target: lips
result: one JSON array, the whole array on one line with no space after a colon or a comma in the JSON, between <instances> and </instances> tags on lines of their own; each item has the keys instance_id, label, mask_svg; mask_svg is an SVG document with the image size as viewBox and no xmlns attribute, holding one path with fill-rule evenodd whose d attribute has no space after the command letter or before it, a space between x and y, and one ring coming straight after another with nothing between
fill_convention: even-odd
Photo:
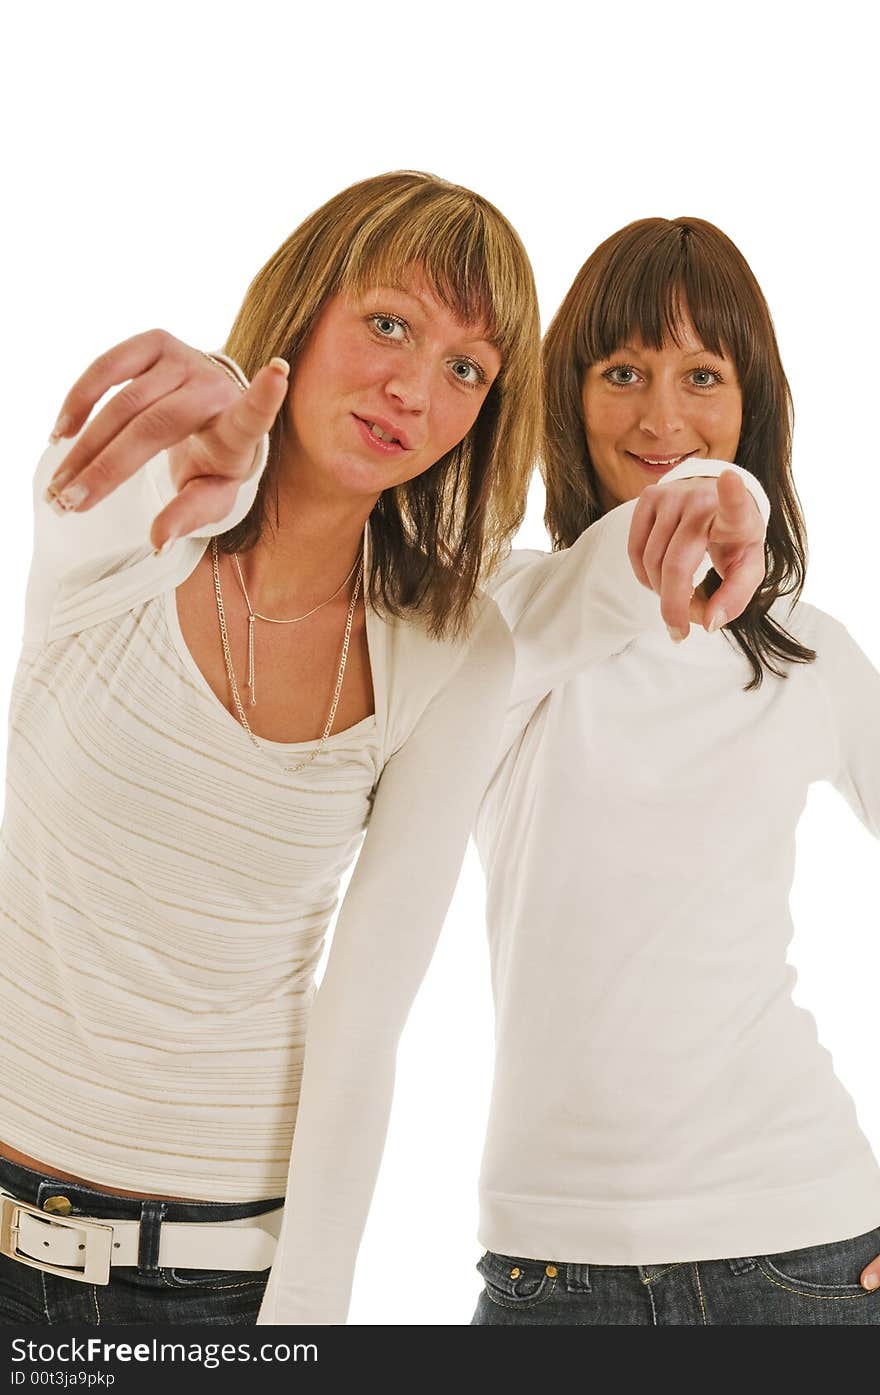
<instances>
[{"instance_id":1,"label":"lips","mask_svg":"<svg viewBox=\"0 0 880 1395\"><path fill-rule=\"evenodd\" d=\"M409 449L409 441L405 434L393 423L381 417L363 416L355 414L357 421L363 425L374 440L381 444L405 450Z\"/></svg>"},{"instance_id":2,"label":"lips","mask_svg":"<svg viewBox=\"0 0 880 1395\"><path fill-rule=\"evenodd\" d=\"M690 451L673 455L642 455L632 451L626 451L628 455L644 468L653 472L666 472L697 453L696 448Z\"/></svg>"}]
</instances>

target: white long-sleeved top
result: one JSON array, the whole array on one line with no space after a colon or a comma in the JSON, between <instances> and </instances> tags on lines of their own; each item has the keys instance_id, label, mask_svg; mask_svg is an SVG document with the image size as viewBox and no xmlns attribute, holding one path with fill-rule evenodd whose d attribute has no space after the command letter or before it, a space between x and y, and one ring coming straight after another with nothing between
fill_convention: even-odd
<instances>
[{"instance_id":1,"label":"white long-sleeved top","mask_svg":"<svg viewBox=\"0 0 880 1395\"><path fill-rule=\"evenodd\" d=\"M330 737L322 754L299 774L281 769L318 743L261 742L261 752L211 690L186 647L177 621L176 590L204 554L209 534L229 529L252 505L266 449L228 517L156 556L148 540L149 523L174 493L165 456L156 459L88 513L58 516L43 499L44 487L70 442L46 451L34 481L35 545L26 603L24 642L10 702L6 805L0 845L0 934L5 954L0 986L2 1140L22 1152L102 1186L228 1202L280 1197L286 1188L309 1013L353 1056L359 1051L357 1018L346 1019L339 979L353 975L359 992L379 994L400 975L414 993L446 911L493 754L487 733L499 731L513 672L513 644L494 603L481 596L468 639L437 641L418 620L387 619L367 606L367 634L375 700L375 714ZM314 973L342 875L360 845L359 856L338 918L332 956L316 998ZM339 1162L318 1147L315 1167L328 1177ZM351 1088L342 1073L332 1084L346 1102ZM365 1050L372 1065L379 1046L367 1040Z\"/></svg>"},{"instance_id":2,"label":"white long-sleeved top","mask_svg":"<svg viewBox=\"0 0 880 1395\"><path fill-rule=\"evenodd\" d=\"M478 817L477 841L487 878L487 913L496 1013L496 1070L480 1183L480 1242L491 1251L546 1260L641 1265L762 1254L835 1241L871 1230L880 1218L880 1169L808 1012L792 1002L795 970L785 961L792 930L788 904L795 859L795 830L812 781L831 781L870 830L880 837L880 676L842 625L813 606L779 601L773 618L818 655L815 663L788 665L785 679L766 674L758 691L743 691L752 669L723 631L710 636L697 626L680 646L671 643L658 612L640 632L519 711ZM516 556L493 592L515 635L547 559Z\"/></svg>"}]
</instances>

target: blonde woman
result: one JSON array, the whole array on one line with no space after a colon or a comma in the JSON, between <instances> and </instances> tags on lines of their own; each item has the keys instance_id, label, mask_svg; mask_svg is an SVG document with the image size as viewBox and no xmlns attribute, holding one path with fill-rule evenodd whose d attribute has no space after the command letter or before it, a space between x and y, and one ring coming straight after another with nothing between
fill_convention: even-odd
<instances>
[{"instance_id":1,"label":"blonde woman","mask_svg":"<svg viewBox=\"0 0 880 1395\"><path fill-rule=\"evenodd\" d=\"M357 1025L337 1003L340 979L370 998L389 974L422 971L454 885L512 672L511 640L494 606L475 590L479 569L521 517L539 413L538 317L531 268L511 225L483 198L437 179L403 172L365 181L333 198L295 231L253 281L227 345L253 383L152 333L127 342L97 361L72 390L35 481L36 538L22 652L12 697L0 907L6 962L17 968L3 979L2 1311L7 1321L254 1322L264 1294L289 1169L307 1020L343 1059L358 1051ZM315 1004L314 973L339 882L368 828L337 927L332 963ZM82 430L93 404L115 381L130 381ZM331 1186L345 1159L324 1155L319 1168ZM358 1146L372 1148L368 1119Z\"/></svg>"},{"instance_id":2,"label":"blonde woman","mask_svg":"<svg viewBox=\"0 0 880 1395\"><path fill-rule=\"evenodd\" d=\"M475 590L519 520L539 423L537 317L529 265L510 226L478 196L426 176L397 173L346 190L305 223L255 279L219 364L163 334L139 335L100 358L69 393L57 430L78 440L52 448L37 475L38 528L24 652L13 696L3 874L3 931L21 974L8 997L2 1185L20 1233L1 1264L7 1321L344 1322L352 1271L388 1121L397 1039L442 921L508 704L519 705L616 642L653 597L639 586L626 561L627 510L548 570L518 626L516 658L494 605ZM758 511L728 480L722 507L684 482L667 491L652 536L671 563L662 604L672 617L691 596L674 563L713 531L752 559L722 598L736 615L763 574ZM318 995L312 981L339 880L367 826ZM124 380L126 386L82 429L98 397ZM556 615L556 641L547 647L547 615Z\"/></svg>"}]
</instances>

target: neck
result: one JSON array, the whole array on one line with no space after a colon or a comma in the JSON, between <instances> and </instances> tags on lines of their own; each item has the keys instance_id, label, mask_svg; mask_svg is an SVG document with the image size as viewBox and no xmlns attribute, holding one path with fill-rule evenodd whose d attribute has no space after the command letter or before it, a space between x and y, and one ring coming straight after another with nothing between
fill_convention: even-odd
<instances>
[{"instance_id":1,"label":"neck","mask_svg":"<svg viewBox=\"0 0 880 1395\"><path fill-rule=\"evenodd\" d=\"M328 599L343 582L361 555L365 523L376 501L372 499L319 495L283 472L279 475L277 523L273 500L269 505L269 519L256 546L238 557L253 607L259 612L278 617L308 609ZM341 599L348 599L350 588L346 587Z\"/></svg>"}]
</instances>

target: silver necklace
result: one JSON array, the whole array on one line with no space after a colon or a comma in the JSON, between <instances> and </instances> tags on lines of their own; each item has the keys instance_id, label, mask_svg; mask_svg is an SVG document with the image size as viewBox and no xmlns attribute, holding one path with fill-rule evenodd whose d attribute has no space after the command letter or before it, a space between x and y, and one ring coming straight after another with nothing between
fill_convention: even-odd
<instances>
[{"instance_id":1,"label":"silver necklace","mask_svg":"<svg viewBox=\"0 0 880 1395\"><path fill-rule=\"evenodd\" d=\"M355 608L360 591L363 569L363 553L351 571L358 570L348 610L340 662L331 706L319 745L301 762L294 766L283 766L285 773L297 773L310 764L323 750L332 728L342 687L349 648ZM238 718L255 747L262 752L264 748L250 727L244 710L235 676L228 636L219 570L219 549L216 537L211 540L213 573L220 631L228 680ZM268 619L253 611L245 591L249 614L249 684L253 700L253 622L255 618ZM279 621L274 623L291 623L307 617L295 617L295 621ZM330 602L323 602L316 610ZM340 587L334 595L339 595Z\"/></svg>"}]
</instances>

